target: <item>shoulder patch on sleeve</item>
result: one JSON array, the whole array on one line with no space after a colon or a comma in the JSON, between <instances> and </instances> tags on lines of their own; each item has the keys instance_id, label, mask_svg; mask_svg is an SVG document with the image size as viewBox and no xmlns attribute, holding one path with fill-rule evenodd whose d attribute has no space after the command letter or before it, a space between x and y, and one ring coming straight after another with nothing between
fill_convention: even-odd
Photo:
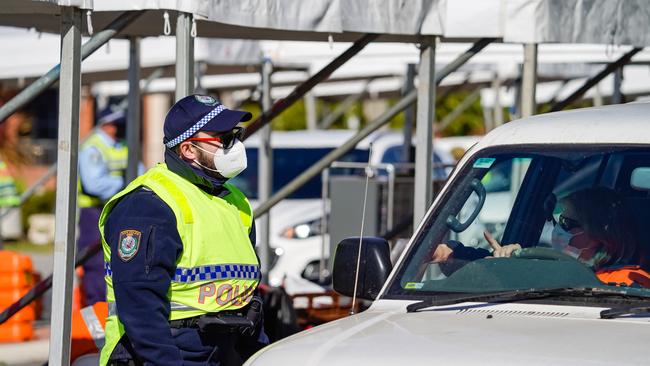
<instances>
[{"instance_id":1,"label":"shoulder patch on sleeve","mask_svg":"<svg viewBox=\"0 0 650 366\"><path fill-rule=\"evenodd\" d=\"M98 164L102 162L102 156L101 154L97 149L93 148L90 152L89 154L90 160L93 164Z\"/></svg>"},{"instance_id":2,"label":"shoulder patch on sleeve","mask_svg":"<svg viewBox=\"0 0 650 366\"><path fill-rule=\"evenodd\" d=\"M142 234L139 230L125 230L120 232L118 246L118 253L119 257L122 261L127 262L133 258L137 253L140 247L140 243Z\"/></svg>"}]
</instances>

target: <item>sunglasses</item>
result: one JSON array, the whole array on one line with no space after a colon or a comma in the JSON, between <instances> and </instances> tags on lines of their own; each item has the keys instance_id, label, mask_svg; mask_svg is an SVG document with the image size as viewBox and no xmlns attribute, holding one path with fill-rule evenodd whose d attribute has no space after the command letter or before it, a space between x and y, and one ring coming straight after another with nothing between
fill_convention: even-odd
<instances>
[{"instance_id":1,"label":"sunglasses","mask_svg":"<svg viewBox=\"0 0 650 366\"><path fill-rule=\"evenodd\" d=\"M244 131L242 127L235 127L231 130L223 133L213 137L198 137L188 138L187 141L218 142L221 146L225 150L232 148L237 140L241 140L242 135Z\"/></svg>"},{"instance_id":2,"label":"sunglasses","mask_svg":"<svg viewBox=\"0 0 650 366\"><path fill-rule=\"evenodd\" d=\"M562 215L560 215L558 221L559 226L566 231L569 231L575 228L577 228L581 227L581 225L578 221L574 219L568 218Z\"/></svg>"}]
</instances>

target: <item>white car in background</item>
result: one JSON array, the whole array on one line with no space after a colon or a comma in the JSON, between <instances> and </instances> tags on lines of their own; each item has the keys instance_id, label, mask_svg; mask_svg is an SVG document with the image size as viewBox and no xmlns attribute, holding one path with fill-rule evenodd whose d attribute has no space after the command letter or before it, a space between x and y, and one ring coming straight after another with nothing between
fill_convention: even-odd
<instances>
[{"instance_id":1,"label":"white car in background","mask_svg":"<svg viewBox=\"0 0 650 366\"><path fill-rule=\"evenodd\" d=\"M323 291L323 287L316 283L323 241L321 229L322 207L322 177L318 175L293 194L273 207L270 212L271 269L268 278L270 286L283 286L289 294ZM328 153L355 135L356 131L346 130L329 130L325 131L274 131L270 142L273 149L273 191L276 192ZM400 163L403 137L400 131L383 131L374 134L361 141L354 150L347 153L340 161L366 163L370 160L370 164L387 163ZM231 181L246 193L254 207L258 206L257 195L257 148L259 144L259 135L254 135L245 141L248 159L248 169ZM466 150L480 138L475 136L436 139L434 143L435 163L454 164L450 151L455 147L460 147ZM439 179L445 179L451 168L436 168L433 174ZM369 142L373 142L373 156L369 157Z\"/></svg>"}]
</instances>

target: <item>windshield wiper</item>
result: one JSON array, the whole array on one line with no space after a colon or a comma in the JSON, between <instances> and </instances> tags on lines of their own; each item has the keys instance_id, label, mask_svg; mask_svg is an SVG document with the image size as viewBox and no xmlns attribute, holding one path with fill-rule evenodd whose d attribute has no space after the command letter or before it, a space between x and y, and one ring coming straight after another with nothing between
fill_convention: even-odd
<instances>
[{"instance_id":1,"label":"windshield wiper","mask_svg":"<svg viewBox=\"0 0 650 366\"><path fill-rule=\"evenodd\" d=\"M442 306L465 302L484 301L496 301L528 299L548 296L547 290L526 289L528 290L516 290L490 293L474 294L470 295L437 297L428 299L417 303L411 304L407 306L407 312L415 312L422 309L434 306Z\"/></svg>"},{"instance_id":2,"label":"windshield wiper","mask_svg":"<svg viewBox=\"0 0 650 366\"><path fill-rule=\"evenodd\" d=\"M487 293L456 296L435 297L416 303L407 306L407 312L415 312L422 309L434 306L442 306L465 302L478 302L507 301L524 300L542 298L552 296L578 296L582 297L587 296L619 296L627 298L645 298L644 296L631 294L622 289L615 289L583 287L577 288L559 288L537 289L533 288L529 289L505 291L501 292Z\"/></svg>"},{"instance_id":3,"label":"windshield wiper","mask_svg":"<svg viewBox=\"0 0 650 366\"><path fill-rule=\"evenodd\" d=\"M612 319L620 316L637 314L650 313L650 306L634 306L630 307L613 308L601 311L600 315L601 319Z\"/></svg>"}]
</instances>

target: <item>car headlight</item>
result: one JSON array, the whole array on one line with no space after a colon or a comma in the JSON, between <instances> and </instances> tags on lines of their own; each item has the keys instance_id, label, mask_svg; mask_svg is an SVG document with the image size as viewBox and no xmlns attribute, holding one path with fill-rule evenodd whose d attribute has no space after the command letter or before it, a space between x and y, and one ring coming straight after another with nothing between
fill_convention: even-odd
<instances>
[{"instance_id":1,"label":"car headlight","mask_svg":"<svg viewBox=\"0 0 650 366\"><path fill-rule=\"evenodd\" d=\"M286 238L293 239L304 239L318 235L322 235L321 224L321 219L319 218L305 223L301 223L287 228L282 232L282 236Z\"/></svg>"}]
</instances>

